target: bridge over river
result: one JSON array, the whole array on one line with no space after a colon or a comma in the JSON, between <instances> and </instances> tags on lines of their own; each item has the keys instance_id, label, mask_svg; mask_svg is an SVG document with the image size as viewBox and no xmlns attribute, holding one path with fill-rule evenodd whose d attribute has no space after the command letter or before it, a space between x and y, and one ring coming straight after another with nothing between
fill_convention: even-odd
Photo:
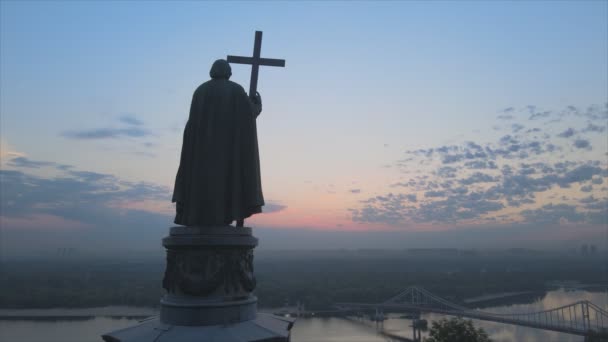
<instances>
[{"instance_id":1,"label":"bridge over river","mask_svg":"<svg viewBox=\"0 0 608 342\"><path fill-rule=\"evenodd\" d=\"M591 341L608 341L608 311L588 301L580 301L567 305L537 312L505 313L495 313L472 309L452 303L420 287L408 287L407 289L381 303L336 303L335 307L340 310L349 311L359 311L376 310L377 314L383 315L383 311L427 313L433 313L523 326L583 336L587 337Z\"/></svg>"}]
</instances>

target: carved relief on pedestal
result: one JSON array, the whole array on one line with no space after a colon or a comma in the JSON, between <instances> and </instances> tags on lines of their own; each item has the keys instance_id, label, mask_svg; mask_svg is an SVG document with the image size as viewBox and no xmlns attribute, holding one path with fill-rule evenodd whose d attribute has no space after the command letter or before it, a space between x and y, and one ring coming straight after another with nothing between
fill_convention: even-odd
<instances>
[{"instance_id":1,"label":"carved relief on pedestal","mask_svg":"<svg viewBox=\"0 0 608 342\"><path fill-rule=\"evenodd\" d=\"M213 248L209 249L181 248L177 249L169 248L167 252L167 264L162 286L171 294L184 294L194 296L207 296L215 293L227 296L247 295L255 288L256 282L253 271L253 250L240 248L232 249Z\"/></svg>"}]
</instances>

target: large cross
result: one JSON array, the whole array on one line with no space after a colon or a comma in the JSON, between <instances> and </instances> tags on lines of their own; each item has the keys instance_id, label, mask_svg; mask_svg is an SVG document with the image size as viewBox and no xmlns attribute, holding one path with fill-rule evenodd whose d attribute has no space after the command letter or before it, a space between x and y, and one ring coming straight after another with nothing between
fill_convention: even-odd
<instances>
[{"instance_id":1,"label":"large cross","mask_svg":"<svg viewBox=\"0 0 608 342\"><path fill-rule=\"evenodd\" d=\"M280 59L260 58L261 47L262 39L262 31L255 31L255 41L254 46L253 57L235 56L228 55L226 60L230 63L245 64L250 64L252 65L249 96L253 98L256 96L259 67L261 65L268 66L285 67L285 60Z\"/></svg>"}]
</instances>

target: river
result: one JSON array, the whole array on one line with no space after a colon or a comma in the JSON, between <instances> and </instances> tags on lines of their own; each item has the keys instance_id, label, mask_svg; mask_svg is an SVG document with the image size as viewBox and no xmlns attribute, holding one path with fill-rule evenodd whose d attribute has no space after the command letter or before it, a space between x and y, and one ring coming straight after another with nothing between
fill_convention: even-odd
<instances>
[{"instance_id":1,"label":"river","mask_svg":"<svg viewBox=\"0 0 608 342\"><path fill-rule=\"evenodd\" d=\"M5 342L88 342L101 342L101 334L135 324L138 319L119 317L123 315L147 316L157 314L153 309L126 307L107 307L105 308L75 309L16 310L0 309L0 341ZM412 334L409 320L398 318L398 315L392 315L384 322L383 330L377 331L374 322L353 320L341 318L299 318L292 330L292 342L318 342L322 341L333 342L387 342L396 340L382 335L382 332L411 338ZM482 309L489 312L526 312L543 310L569 304L581 300L588 300L603 308L607 308L606 294L601 292L573 291L556 290L548 292L542 299L526 304L506 305ZM523 327L475 320L475 326L484 328L495 342L532 342L536 341L583 342L583 337ZM422 315L430 322L443 318L438 315Z\"/></svg>"}]
</instances>

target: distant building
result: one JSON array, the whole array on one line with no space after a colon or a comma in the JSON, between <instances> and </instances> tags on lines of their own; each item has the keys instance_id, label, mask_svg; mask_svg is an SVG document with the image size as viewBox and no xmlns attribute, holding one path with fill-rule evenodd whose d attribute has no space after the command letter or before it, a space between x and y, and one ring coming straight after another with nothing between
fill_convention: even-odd
<instances>
[{"instance_id":1,"label":"distant building","mask_svg":"<svg viewBox=\"0 0 608 342\"><path fill-rule=\"evenodd\" d=\"M455 248L411 248L407 250L408 254L412 255L423 256L455 256L459 255L459 250Z\"/></svg>"},{"instance_id":2,"label":"distant building","mask_svg":"<svg viewBox=\"0 0 608 342\"><path fill-rule=\"evenodd\" d=\"M478 251L476 250L470 249L472 250L461 250L460 253L463 256L476 256L478 255Z\"/></svg>"},{"instance_id":3,"label":"distant building","mask_svg":"<svg viewBox=\"0 0 608 342\"><path fill-rule=\"evenodd\" d=\"M517 255L539 255L544 254L540 251L531 249L523 248L509 248L511 249L507 249L507 253Z\"/></svg>"},{"instance_id":4,"label":"distant building","mask_svg":"<svg viewBox=\"0 0 608 342\"><path fill-rule=\"evenodd\" d=\"M591 256L595 256L597 253L597 246L593 244L591 245L590 245L589 249L589 253Z\"/></svg>"}]
</instances>

